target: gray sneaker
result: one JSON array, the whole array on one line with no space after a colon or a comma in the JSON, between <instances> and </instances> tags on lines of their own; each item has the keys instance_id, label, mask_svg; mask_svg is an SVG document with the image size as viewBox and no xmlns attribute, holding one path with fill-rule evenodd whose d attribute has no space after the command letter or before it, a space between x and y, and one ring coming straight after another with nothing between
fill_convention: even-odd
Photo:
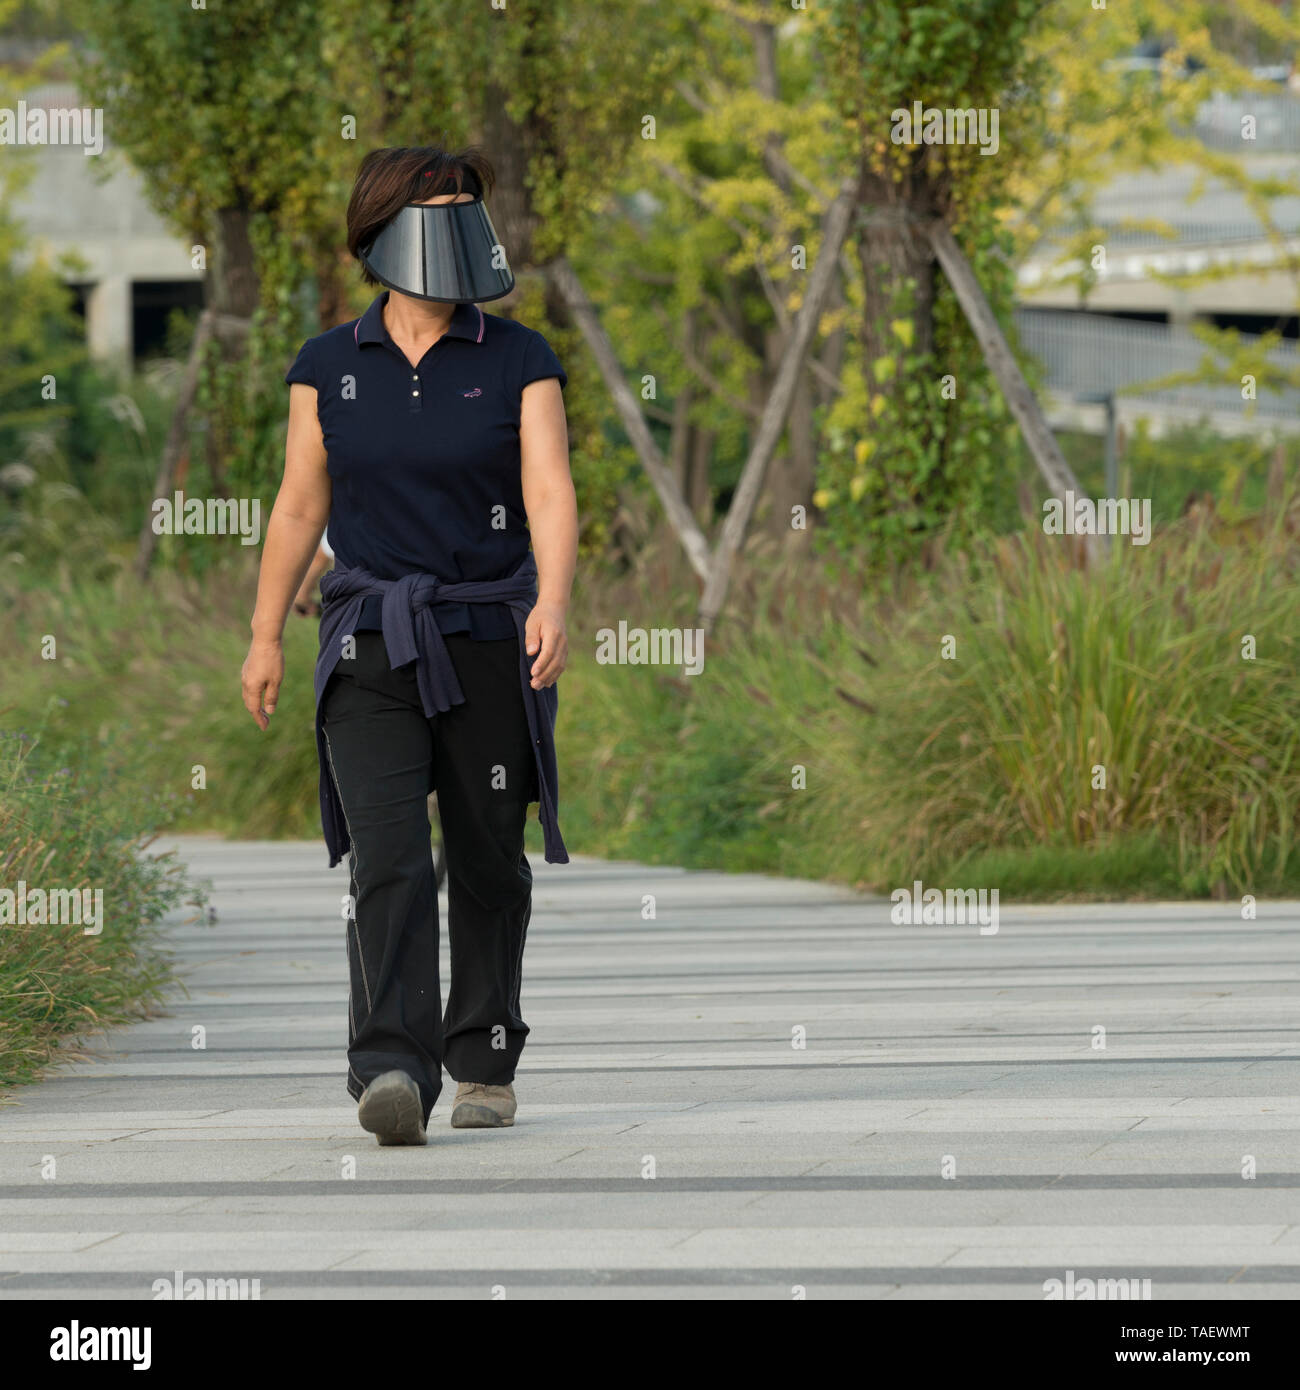
<instances>
[{"instance_id":1,"label":"gray sneaker","mask_svg":"<svg viewBox=\"0 0 1300 1390\"><path fill-rule=\"evenodd\" d=\"M405 1071L393 1070L376 1077L366 1088L358 1104L358 1119L363 1129L375 1134L380 1146L423 1145L427 1142L420 1093L415 1081Z\"/></svg>"},{"instance_id":2,"label":"gray sneaker","mask_svg":"<svg viewBox=\"0 0 1300 1390\"><path fill-rule=\"evenodd\" d=\"M450 1125L459 1128L513 1127L517 1105L512 1085L494 1085L462 1082L458 1084Z\"/></svg>"}]
</instances>

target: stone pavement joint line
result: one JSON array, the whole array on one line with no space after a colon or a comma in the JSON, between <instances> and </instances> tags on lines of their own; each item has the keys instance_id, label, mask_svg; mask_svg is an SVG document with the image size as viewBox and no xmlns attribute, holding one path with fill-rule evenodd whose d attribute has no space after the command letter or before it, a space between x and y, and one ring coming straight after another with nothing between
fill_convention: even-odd
<instances>
[{"instance_id":1,"label":"stone pavement joint line","mask_svg":"<svg viewBox=\"0 0 1300 1390\"><path fill-rule=\"evenodd\" d=\"M340 905L344 870L327 871L321 845L184 837L165 843L213 885L214 926L173 919L168 931L189 995L176 990L166 1013L93 1042L95 1054L13 1094L0 1112L0 1298L153 1298L152 1281L173 1276L260 1279L261 1297L489 1297L494 1284L530 1297L789 1297L795 1285L817 1298L1042 1298L1051 1279L1151 1279L1152 1296L1232 1299L1300 1296L1300 1225L1295 1221L1300 1089L1296 1042L1297 904L1265 903L1249 923L1229 903L1002 906L1000 929L892 925L889 902L814 883L576 859L568 867L537 864L522 1003L532 1031L517 1080L520 1114L511 1131L451 1131L449 1077L422 1150L379 1149L359 1128L344 1089L347 985ZM643 894L656 895L657 918L641 918Z\"/></svg>"}]
</instances>

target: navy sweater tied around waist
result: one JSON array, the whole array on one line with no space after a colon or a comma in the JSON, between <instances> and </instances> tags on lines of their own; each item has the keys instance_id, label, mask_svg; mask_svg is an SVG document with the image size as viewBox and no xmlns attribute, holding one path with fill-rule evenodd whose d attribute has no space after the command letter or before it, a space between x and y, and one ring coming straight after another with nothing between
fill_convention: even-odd
<instances>
[{"instance_id":1,"label":"navy sweater tied around waist","mask_svg":"<svg viewBox=\"0 0 1300 1390\"><path fill-rule=\"evenodd\" d=\"M332 570L322 577L319 657L315 669L316 732L320 770L320 800L323 830L332 868L351 847L343 809L329 767L322 717L323 694L341 655L343 640L355 632L365 598L376 594L382 599L382 631L392 670L415 662L418 688L426 718L464 702L464 696L433 611L441 604L504 604L511 610L518 639L521 685L536 760L546 863L567 863L569 858L558 825L558 780L554 728L559 701L555 685L536 691L531 684L531 662L525 648L525 621L536 601L537 568L530 551L510 577L494 581L444 583L430 573L411 573L398 580L380 580L362 568Z\"/></svg>"}]
</instances>

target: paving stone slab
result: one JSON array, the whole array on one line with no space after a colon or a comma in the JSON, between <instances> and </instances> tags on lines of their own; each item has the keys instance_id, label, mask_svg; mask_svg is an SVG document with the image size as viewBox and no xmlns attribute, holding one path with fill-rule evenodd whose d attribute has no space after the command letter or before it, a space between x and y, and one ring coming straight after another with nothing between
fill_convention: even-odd
<instances>
[{"instance_id":1,"label":"paving stone slab","mask_svg":"<svg viewBox=\"0 0 1300 1390\"><path fill-rule=\"evenodd\" d=\"M499 1282L512 1298L700 1299L843 1298L1042 1299L1044 1280L1075 1272L1152 1279L1154 1299L1299 1297L1300 1057L1296 1042L1300 904L1270 901L1246 924L1225 904L1007 905L997 932L893 925L888 902L824 884L579 859L564 867L538 863L522 1004L532 1030L517 1082L521 1110L515 1129L489 1134L449 1130L449 1082L423 1150L379 1150L343 1090L347 982L339 907L346 872L327 870L320 843L229 842L205 835L161 843L213 884L214 924L177 912L166 927L185 983L160 1016L87 1043L91 1051L0 1105L0 1298L151 1298L150 1281L174 1272L261 1278L266 1298L487 1298ZM642 894L655 894L657 918L641 919ZM205 1025L207 1048L190 1047L193 1024Z\"/></svg>"}]
</instances>

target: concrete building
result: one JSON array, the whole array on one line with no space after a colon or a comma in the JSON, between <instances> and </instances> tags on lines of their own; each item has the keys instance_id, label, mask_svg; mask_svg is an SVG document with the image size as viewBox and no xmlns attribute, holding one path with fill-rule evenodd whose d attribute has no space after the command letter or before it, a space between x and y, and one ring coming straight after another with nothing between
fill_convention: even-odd
<instances>
[{"instance_id":1,"label":"concrete building","mask_svg":"<svg viewBox=\"0 0 1300 1390\"><path fill-rule=\"evenodd\" d=\"M55 258L71 254L80 264L65 274L85 315L88 345L94 357L130 368L133 362L162 346L168 314L175 308L197 309L203 300L203 272L192 268L190 248L177 238L147 203L139 175L112 149L111 128L106 127L103 154L89 156L82 145L50 143L19 152L6 147L4 157L28 158L32 164L32 178L14 200L13 209L31 237L33 248ZM83 100L74 85L59 83L32 89L23 96L28 111L41 107L48 112L80 107Z\"/></svg>"},{"instance_id":2,"label":"concrete building","mask_svg":"<svg viewBox=\"0 0 1300 1390\"><path fill-rule=\"evenodd\" d=\"M1018 289L1022 302L1045 308L1137 315L1174 322L1203 318L1256 331L1297 315L1296 279L1287 262L1300 251L1300 197L1276 198L1269 208L1281 240L1271 239L1242 194L1213 180L1197 195L1198 169L1186 166L1115 177L1093 200L1092 212L1103 231L1105 262L1083 307L1075 287L1065 283L1052 263L1059 256L1059 237L1046 242L1018 271ZM1300 146L1295 153L1241 155L1248 171L1254 178L1294 179ZM1160 276L1196 276L1212 271L1213 276L1182 285L1170 284ZM1137 223L1160 223L1171 236ZM1294 321L1287 336L1297 335Z\"/></svg>"},{"instance_id":3,"label":"concrete building","mask_svg":"<svg viewBox=\"0 0 1300 1390\"><path fill-rule=\"evenodd\" d=\"M1271 202L1272 236L1240 192L1212 178L1198 188L1199 170L1188 165L1116 177L1097 192L1091 208L1100 232L1093 244L1105 252L1085 300L1076 285L1079 263L1061 263L1063 238L1051 237L1019 268L1017 325L1022 343L1044 366L1045 405L1053 428L1098 432L1142 418L1153 432L1203 421L1222 435L1300 432L1300 388L1260 389L1256 399L1244 399L1240 379L1220 382L1150 390L1149 382L1197 371L1208 351L1191 329L1199 322L1239 331L1244 342L1267 331L1281 332L1284 342L1268 355L1280 378L1300 384L1300 310L1294 266L1300 254L1300 197L1279 197ZM1220 102L1214 104L1215 127L1198 132L1212 146L1239 159L1254 178L1293 179L1300 149L1300 103L1288 94L1273 98L1265 150L1227 137L1240 120Z\"/></svg>"}]
</instances>

